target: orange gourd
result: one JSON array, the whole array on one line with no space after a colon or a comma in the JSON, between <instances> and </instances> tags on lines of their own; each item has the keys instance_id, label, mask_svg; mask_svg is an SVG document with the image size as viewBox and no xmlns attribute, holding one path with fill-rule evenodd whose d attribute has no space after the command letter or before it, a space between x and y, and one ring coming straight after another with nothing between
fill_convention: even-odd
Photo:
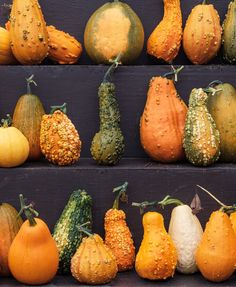
<instances>
[{"instance_id":1,"label":"orange gourd","mask_svg":"<svg viewBox=\"0 0 236 287\"><path fill-rule=\"evenodd\" d=\"M151 280L164 280L170 277L174 277L175 270L177 263L177 252L173 242L170 236L166 231L164 225L164 221L163 217L160 213L154 212L146 212L143 217L143 222L144 234L142 242L140 248L136 257L135 267L136 271L140 277Z\"/></svg>"},{"instance_id":2,"label":"orange gourd","mask_svg":"<svg viewBox=\"0 0 236 287\"><path fill-rule=\"evenodd\" d=\"M230 214L230 218L233 229L236 235L236 212L234 212Z\"/></svg>"},{"instance_id":3,"label":"orange gourd","mask_svg":"<svg viewBox=\"0 0 236 287\"><path fill-rule=\"evenodd\" d=\"M206 0L203 3L198 5L193 8L187 20L183 35L183 47L186 54L190 61L194 64L205 64L209 62L213 58L216 56L221 46L221 41L222 29L220 23L220 18L217 12L212 4L206 4Z\"/></svg>"},{"instance_id":4,"label":"orange gourd","mask_svg":"<svg viewBox=\"0 0 236 287\"><path fill-rule=\"evenodd\" d=\"M48 57L54 61L59 63L60 64L72 64L76 63L81 55L82 51L82 47L81 43L77 41L74 37L69 34L64 32L57 29L53 26L47 26L47 29L49 37L49 52Z\"/></svg>"},{"instance_id":5,"label":"orange gourd","mask_svg":"<svg viewBox=\"0 0 236 287\"><path fill-rule=\"evenodd\" d=\"M116 258L116 262L118 266L118 271L125 271L133 268L135 259L135 249L134 244L130 230L126 222L126 215L124 211L119 209L119 201L122 196L125 197L125 194L128 184L126 181L123 185L114 189L113 192L115 192L116 198L113 205L113 208L108 210L105 215L105 225L104 223L105 231L105 243L111 250Z\"/></svg>"},{"instance_id":6,"label":"orange gourd","mask_svg":"<svg viewBox=\"0 0 236 287\"><path fill-rule=\"evenodd\" d=\"M16 60L14 56L13 55L10 44L10 32L5 29L1 27L0 28L0 40L1 38L0 45L0 65L7 65L16 63Z\"/></svg>"},{"instance_id":7,"label":"orange gourd","mask_svg":"<svg viewBox=\"0 0 236 287\"><path fill-rule=\"evenodd\" d=\"M166 163L181 160L184 158L183 143L183 138L185 122L187 111L187 107L177 93L173 80L170 80L165 77L154 77L151 79L148 93L147 100L140 124L140 135L141 143L146 153L154 160ZM176 74L181 70L175 70Z\"/></svg>"},{"instance_id":8,"label":"orange gourd","mask_svg":"<svg viewBox=\"0 0 236 287\"><path fill-rule=\"evenodd\" d=\"M12 8L10 16L10 25L7 26L10 30L11 47L14 55L17 60L22 64L28 65L37 64L41 63L48 54L48 35L45 22L38 0L13 0Z\"/></svg>"},{"instance_id":9,"label":"orange gourd","mask_svg":"<svg viewBox=\"0 0 236 287\"><path fill-rule=\"evenodd\" d=\"M166 62L172 62L178 54L181 44L182 36L183 32L182 27L182 14L180 4L180 0L164 0L164 16L162 20L155 29L150 36L147 43L147 53L153 56Z\"/></svg>"},{"instance_id":10,"label":"orange gourd","mask_svg":"<svg viewBox=\"0 0 236 287\"><path fill-rule=\"evenodd\" d=\"M10 270L15 279L24 284L35 285L45 284L52 280L57 271L59 262L59 256L55 241L54 241L48 227L44 221L39 218L35 218L38 214L32 209L32 204L26 206L23 196L20 194L21 205L21 209L26 214L27 219L21 227L10 248L8 258Z\"/></svg>"}]
</instances>

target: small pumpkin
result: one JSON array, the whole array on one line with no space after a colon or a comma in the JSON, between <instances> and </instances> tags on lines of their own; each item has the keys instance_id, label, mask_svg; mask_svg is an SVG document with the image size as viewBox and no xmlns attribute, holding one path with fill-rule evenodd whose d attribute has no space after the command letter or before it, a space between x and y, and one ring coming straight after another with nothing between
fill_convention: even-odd
<instances>
[{"instance_id":1,"label":"small pumpkin","mask_svg":"<svg viewBox=\"0 0 236 287\"><path fill-rule=\"evenodd\" d=\"M1 38L0 45L0 65L7 65L16 63L16 60L12 52L10 44L10 32L5 29L1 27L0 28L0 40Z\"/></svg>"},{"instance_id":2,"label":"small pumpkin","mask_svg":"<svg viewBox=\"0 0 236 287\"><path fill-rule=\"evenodd\" d=\"M234 0L229 3L228 10L226 17L223 24L223 34L222 38L223 48L223 53L224 57L229 63L234 64L236 63L236 0Z\"/></svg>"},{"instance_id":3,"label":"small pumpkin","mask_svg":"<svg viewBox=\"0 0 236 287\"><path fill-rule=\"evenodd\" d=\"M104 223L105 231L105 243L111 250L116 259L117 264L119 272L129 270L133 268L135 260L135 249L134 244L130 230L126 222L126 215L124 211L119 209L119 200L127 196L125 194L128 184L126 181L123 185L118 187L113 190L116 196L113 206L113 208L108 210L105 215L105 225Z\"/></svg>"},{"instance_id":4,"label":"small pumpkin","mask_svg":"<svg viewBox=\"0 0 236 287\"><path fill-rule=\"evenodd\" d=\"M47 29L49 37L49 52L48 57L52 60L60 64L73 64L77 62L81 55L82 51L82 47L81 43L77 41L74 37L69 34L64 32L57 29L53 26L47 26Z\"/></svg>"},{"instance_id":5,"label":"small pumpkin","mask_svg":"<svg viewBox=\"0 0 236 287\"><path fill-rule=\"evenodd\" d=\"M111 281L116 277L118 270L115 257L112 252L104 243L102 238L97 234L92 234L84 230L87 234L88 237L83 238L82 243L81 243L71 261L71 272L74 278L81 283L92 285L96 285L105 284Z\"/></svg>"},{"instance_id":6,"label":"small pumpkin","mask_svg":"<svg viewBox=\"0 0 236 287\"><path fill-rule=\"evenodd\" d=\"M203 2L203 3L198 5L193 8L187 20L183 35L183 47L186 54L189 60L194 64L206 64L216 56L221 46L221 39L222 31L219 14L212 4L207 4L205 0Z\"/></svg>"},{"instance_id":7,"label":"small pumpkin","mask_svg":"<svg viewBox=\"0 0 236 287\"><path fill-rule=\"evenodd\" d=\"M35 217L39 214L33 209L32 204L26 205L26 202L22 195L20 195L21 207L21 212L24 212L27 219L21 227L18 233L14 239L10 248L8 257L10 270L15 279L22 283L32 285L41 285L50 282L56 274L59 262L59 257L58 250L47 225L44 221Z\"/></svg>"},{"instance_id":8,"label":"small pumpkin","mask_svg":"<svg viewBox=\"0 0 236 287\"><path fill-rule=\"evenodd\" d=\"M13 117L13 126L20 130L25 136L29 142L30 150L28 160L32 161L39 160L41 156L40 139L40 130L42 117L45 113L43 105L38 96L32 94L30 85L33 83L35 86L36 84L33 79L35 75L33 75L27 79L27 93L21 96L18 101L15 107Z\"/></svg>"},{"instance_id":9,"label":"small pumpkin","mask_svg":"<svg viewBox=\"0 0 236 287\"><path fill-rule=\"evenodd\" d=\"M11 124L11 119L9 115L8 116L7 120L3 120L3 124L0 128L0 167L15 167L21 165L27 160L29 153L29 143L27 139L17 128L10 126Z\"/></svg>"},{"instance_id":10,"label":"small pumpkin","mask_svg":"<svg viewBox=\"0 0 236 287\"><path fill-rule=\"evenodd\" d=\"M7 203L0 203L0 275L3 276L9 276L10 272L8 264L8 255L10 247L21 226L23 222L21 217L19 216L17 210L11 205Z\"/></svg>"},{"instance_id":11,"label":"small pumpkin","mask_svg":"<svg viewBox=\"0 0 236 287\"><path fill-rule=\"evenodd\" d=\"M40 145L42 152L48 161L61 166L70 165L74 163L79 160L80 156L81 147L81 143L79 135L75 127L71 121L66 114L66 103L61 106L52 106L51 114L47 115L43 115L41 124L40 137Z\"/></svg>"},{"instance_id":12,"label":"small pumpkin","mask_svg":"<svg viewBox=\"0 0 236 287\"><path fill-rule=\"evenodd\" d=\"M137 15L128 4L122 2L117 0L114 0L105 4L95 11L86 24L84 35L84 42L85 48L90 58L95 62L99 64L109 64L111 60L113 60L121 53L121 57L120 61L124 64L134 62L139 56L143 48L144 42L144 29L141 21Z\"/></svg>"},{"instance_id":13,"label":"small pumpkin","mask_svg":"<svg viewBox=\"0 0 236 287\"><path fill-rule=\"evenodd\" d=\"M10 32L11 46L13 53L15 57L21 64L28 65L38 64L42 62L48 53L48 35L45 22L38 0L13 0L12 8L10 16L10 26L9 24Z\"/></svg>"},{"instance_id":14,"label":"small pumpkin","mask_svg":"<svg viewBox=\"0 0 236 287\"><path fill-rule=\"evenodd\" d=\"M178 54L181 44L182 36L183 32L182 27L182 14L180 4L180 0L164 0L164 16L162 20L154 30L150 36L147 42L147 53L157 58L166 62L172 62Z\"/></svg>"},{"instance_id":15,"label":"small pumpkin","mask_svg":"<svg viewBox=\"0 0 236 287\"><path fill-rule=\"evenodd\" d=\"M162 77L153 77L150 82L146 104L140 122L140 138L142 146L147 154L154 160L166 163L181 160L184 158L183 141L183 135L186 116L187 111L187 107L177 93L173 80L168 79L167 74ZM175 75L183 68L174 71Z\"/></svg>"}]
</instances>

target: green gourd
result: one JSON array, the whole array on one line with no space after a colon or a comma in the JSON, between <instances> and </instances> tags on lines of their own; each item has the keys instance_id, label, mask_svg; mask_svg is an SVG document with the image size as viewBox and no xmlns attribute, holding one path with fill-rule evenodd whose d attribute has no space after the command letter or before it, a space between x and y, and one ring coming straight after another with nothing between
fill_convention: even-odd
<instances>
[{"instance_id":1,"label":"green gourd","mask_svg":"<svg viewBox=\"0 0 236 287\"><path fill-rule=\"evenodd\" d=\"M92 200L90 196L83 190L77 190L72 193L67 204L64 209L61 215L54 228L53 237L56 242L59 252L59 273L64 274L70 274L70 269L71 259L74 254L79 246L84 236L84 233L78 230L78 226L84 224L88 222L92 222Z\"/></svg>"},{"instance_id":2,"label":"green gourd","mask_svg":"<svg viewBox=\"0 0 236 287\"><path fill-rule=\"evenodd\" d=\"M207 102L208 109L214 120L216 124L216 126L220 133L220 152L221 150L220 160L226 162L236 162L236 125L235 121L236 117L236 91L235 87L228 83L224 83L217 81L214 82L209 85L216 83L217 85L213 87L218 91L215 93L209 93L208 98L208 104Z\"/></svg>"},{"instance_id":3,"label":"green gourd","mask_svg":"<svg viewBox=\"0 0 236 287\"><path fill-rule=\"evenodd\" d=\"M229 2L228 11L226 17L223 24L223 51L224 57L229 63L234 64L236 63L236 0Z\"/></svg>"},{"instance_id":4,"label":"green gourd","mask_svg":"<svg viewBox=\"0 0 236 287\"><path fill-rule=\"evenodd\" d=\"M207 101L208 95L204 90L200 88L201 89L193 89L190 96L189 103L189 110L187 114L186 125L185 123L184 140L183 144L187 159L193 164L197 166L207 166L212 164L219 159L220 151L220 141L219 132L217 129L214 121L207 109Z\"/></svg>"},{"instance_id":5,"label":"green gourd","mask_svg":"<svg viewBox=\"0 0 236 287\"><path fill-rule=\"evenodd\" d=\"M107 80L111 73L118 65L118 57L109 69L105 75L104 79L99 88L98 94L99 98L100 122L100 127L99 132L95 134L91 146L91 153L93 158L98 164L103 165L113 165L117 164L123 155L125 146L124 141L124 137L120 128L120 113L116 96L115 91L116 89L115 84Z\"/></svg>"}]
</instances>

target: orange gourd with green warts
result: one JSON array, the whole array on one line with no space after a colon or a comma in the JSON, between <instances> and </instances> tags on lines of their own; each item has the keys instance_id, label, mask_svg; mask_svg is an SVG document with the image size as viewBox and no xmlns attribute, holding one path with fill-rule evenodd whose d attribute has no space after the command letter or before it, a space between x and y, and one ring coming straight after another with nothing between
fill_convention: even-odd
<instances>
[{"instance_id":1,"label":"orange gourd with green warts","mask_svg":"<svg viewBox=\"0 0 236 287\"><path fill-rule=\"evenodd\" d=\"M173 80L166 79L169 73L161 77L153 77L150 82L146 105L140 122L140 135L141 143L146 153L154 160L166 163L181 160L184 158L183 142L183 137L185 122L187 111L187 107L177 93ZM176 77L182 67L169 74L175 74Z\"/></svg>"},{"instance_id":2,"label":"orange gourd with green warts","mask_svg":"<svg viewBox=\"0 0 236 287\"><path fill-rule=\"evenodd\" d=\"M207 0L204 0L203 3L198 5L193 8L187 20L183 35L183 47L186 54L190 61L194 64L205 64L209 62L213 58L216 56L221 46L221 38L222 30L218 13L212 4L207 4Z\"/></svg>"},{"instance_id":3,"label":"orange gourd with green warts","mask_svg":"<svg viewBox=\"0 0 236 287\"><path fill-rule=\"evenodd\" d=\"M8 260L9 260L9 267L11 272L15 279L22 283L32 285L40 285L45 284L52 280L57 271L59 262L59 256L56 244L50 232L48 227L44 221L35 217L39 214L33 209L32 204L26 205L25 199L20 194L21 208L21 212L24 212L27 219L21 227L10 248Z\"/></svg>"},{"instance_id":4,"label":"orange gourd with green warts","mask_svg":"<svg viewBox=\"0 0 236 287\"><path fill-rule=\"evenodd\" d=\"M111 250L115 256L118 267L118 271L125 271L133 268L134 263L135 259L135 249L134 244L130 230L126 222L126 216L124 211L119 209L119 201L121 197L125 197L127 195L125 194L128 184L126 181L122 186L116 188L112 191L115 193L116 198L113 205L113 208L108 210L105 215L105 225L104 223L105 231L105 243Z\"/></svg>"},{"instance_id":5,"label":"orange gourd with green warts","mask_svg":"<svg viewBox=\"0 0 236 287\"><path fill-rule=\"evenodd\" d=\"M233 273L235 269L236 257L236 235L232 227L230 219L226 212L231 212L235 210L235 206L227 206L222 203L211 194L205 189L199 186L202 189L213 197L222 207L221 209L212 213L204 231L202 239L200 243L196 252L196 261L199 269L203 276L208 280L214 282L221 282L227 280Z\"/></svg>"},{"instance_id":6,"label":"orange gourd with green warts","mask_svg":"<svg viewBox=\"0 0 236 287\"><path fill-rule=\"evenodd\" d=\"M147 53L157 58L166 62L172 62L178 54L181 44L182 36L183 32L182 27L182 16L180 4L180 0L164 0L164 16L162 20L155 29L150 36L147 43Z\"/></svg>"},{"instance_id":7,"label":"orange gourd with green warts","mask_svg":"<svg viewBox=\"0 0 236 287\"><path fill-rule=\"evenodd\" d=\"M10 30L11 48L15 57L21 64L28 65L38 64L42 62L48 53L48 35L45 22L38 0L13 0L12 8L10 16L10 25L7 26L11 29Z\"/></svg>"}]
</instances>

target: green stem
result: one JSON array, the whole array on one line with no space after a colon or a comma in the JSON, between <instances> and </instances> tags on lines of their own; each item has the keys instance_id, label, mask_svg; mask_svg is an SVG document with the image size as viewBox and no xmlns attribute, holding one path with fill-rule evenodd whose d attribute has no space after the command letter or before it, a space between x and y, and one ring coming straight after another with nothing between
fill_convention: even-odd
<instances>
[{"instance_id":1,"label":"green stem","mask_svg":"<svg viewBox=\"0 0 236 287\"><path fill-rule=\"evenodd\" d=\"M149 201L145 201L140 203L133 202L132 205L132 206L137 207L140 209L140 214L143 214L145 209L148 207L157 207L158 205L158 201L148 202Z\"/></svg>"},{"instance_id":2,"label":"green stem","mask_svg":"<svg viewBox=\"0 0 236 287\"><path fill-rule=\"evenodd\" d=\"M67 113L67 103L62 104L64 105L58 106L51 106L51 109L50 114L52 114L56 111L59 110L65 114Z\"/></svg>"},{"instance_id":3,"label":"green stem","mask_svg":"<svg viewBox=\"0 0 236 287\"><path fill-rule=\"evenodd\" d=\"M19 216L23 213L24 213L30 224L30 226L34 226L38 223L35 220L35 216L36 218L39 214L35 209L34 211L33 206L32 204L26 205L26 200L21 193L19 196L21 208L19 213L18 216Z\"/></svg>"},{"instance_id":4,"label":"green stem","mask_svg":"<svg viewBox=\"0 0 236 287\"><path fill-rule=\"evenodd\" d=\"M27 84L27 94L32 94L31 89L31 84L35 84L33 85L37 86L37 83L33 80L34 76L35 75L32 75L28 78L26 78Z\"/></svg>"},{"instance_id":5,"label":"green stem","mask_svg":"<svg viewBox=\"0 0 236 287\"><path fill-rule=\"evenodd\" d=\"M181 71L184 69L184 66L178 67L180 68L175 69L173 65L171 65L171 67L173 71L171 72L169 72L163 75L163 77L174 76L174 81L177 82L178 80L178 75L180 72Z\"/></svg>"},{"instance_id":6,"label":"green stem","mask_svg":"<svg viewBox=\"0 0 236 287\"><path fill-rule=\"evenodd\" d=\"M216 89L212 87L207 86L209 87L203 89L204 92L208 94L210 93L211 94L214 96L216 93L222 91L222 89Z\"/></svg>"},{"instance_id":7,"label":"green stem","mask_svg":"<svg viewBox=\"0 0 236 287\"><path fill-rule=\"evenodd\" d=\"M163 200L158 202L158 203L164 210L165 206L172 205L172 204L178 206L183 205L185 204L181 201L177 199L173 198L172 199L170 195L167 195Z\"/></svg>"},{"instance_id":8,"label":"green stem","mask_svg":"<svg viewBox=\"0 0 236 287\"><path fill-rule=\"evenodd\" d=\"M208 0L203 0L202 5L207 5L208 4Z\"/></svg>"},{"instance_id":9,"label":"green stem","mask_svg":"<svg viewBox=\"0 0 236 287\"><path fill-rule=\"evenodd\" d=\"M12 119L9 113L8 115L7 113L6 118L7 119L2 119L1 121L2 125L0 125L4 128L7 128L11 126L12 124Z\"/></svg>"},{"instance_id":10,"label":"green stem","mask_svg":"<svg viewBox=\"0 0 236 287\"><path fill-rule=\"evenodd\" d=\"M89 237L94 235L86 228L83 227L91 224L91 222L89 221L85 223L84 223L79 226L78 225L78 229L81 233L82 232L88 236Z\"/></svg>"},{"instance_id":11,"label":"green stem","mask_svg":"<svg viewBox=\"0 0 236 287\"><path fill-rule=\"evenodd\" d=\"M123 53L119 53L117 57L112 61L112 64L107 71L104 76L103 81L104 82L109 82L108 79L108 77L111 77L111 75L116 69L119 65L120 64L119 60L120 61L122 54Z\"/></svg>"},{"instance_id":12,"label":"green stem","mask_svg":"<svg viewBox=\"0 0 236 287\"><path fill-rule=\"evenodd\" d=\"M209 84L207 88L212 87L214 87L216 85L223 84L223 82L219 80L215 80L210 83Z\"/></svg>"},{"instance_id":13,"label":"green stem","mask_svg":"<svg viewBox=\"0 0 236 287\"><path fill-rule=\"evenodd\" d=\"M124 184L120 186L113 189L113 193L115 193L115 201L114 201L112 209L119 209L119 203L122 198L123 196L123 198L127 198L126 193L128 185L128 182L125 182Z\"/></svg>"}]
</instances>

